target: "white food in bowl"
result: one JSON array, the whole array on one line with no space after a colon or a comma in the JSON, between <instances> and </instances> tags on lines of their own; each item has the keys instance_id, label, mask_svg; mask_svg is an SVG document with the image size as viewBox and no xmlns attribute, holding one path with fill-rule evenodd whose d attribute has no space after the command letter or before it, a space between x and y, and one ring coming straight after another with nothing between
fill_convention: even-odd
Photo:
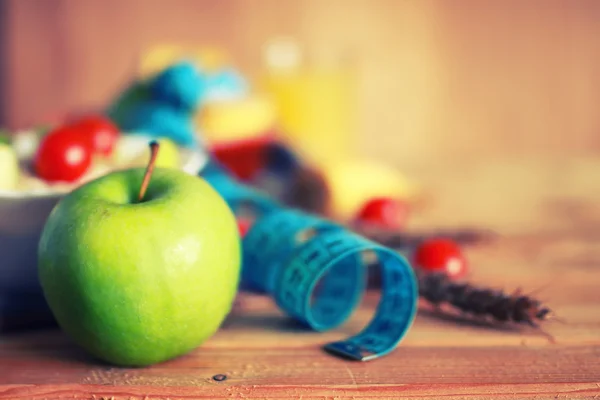
<instances>
[{"instance_id":1,"label":"white food in bowl","mask_svg":"<svg viewBox=\"0 0 600 400\"><path fill-rule=\"evenodd\" d=\"M114 166L108 161L96 161L85 175L75 183L60 182L50 184L35 176L24 165L29 164L35 152L31 150L31 138L27 132L19 135L28 138L15 141L15 149L19 160L21 160L20 182L15 190L8 190L0 189L0 199L9 198L40 197L52 197L61 196L79 186L99 177L118 169L123 169L132 166L122 165ZM202 169L208 160L208 156L204 150L200 149L178 148L181 159L181 168L184 172L195 175ZM128 158L133 159L147 149L148 144L153 138L141 135L125 136L120 141L126 145L121 150ZM29 143L20 147L24 140Z\"/></svg>"},{"instance_id":2,"label":"white food in bowl","mask_svg":"<svg viewBox=\"0 0 600 400\"><path fill-rule=\"evenodd\" d=\"M124 168L111 168L108 164L98 163L86 174L85 178L74 184L48 184L21 170L21 190L0 190L0 296L4 290L13 292L21 290L28 291L38 288L37 271L37 244L47 218L54 206L65 194L87 182L115 170ZM208 161L208 155L201 149L180 149L181 170L192 175L197 175ZM132 146L142 144L147 147L150 138L140 136L132 142ZM31 146L22 146L31 155ZM23 154L19 153L19 158L24 159Z\"/></svg>"}]
</instances>

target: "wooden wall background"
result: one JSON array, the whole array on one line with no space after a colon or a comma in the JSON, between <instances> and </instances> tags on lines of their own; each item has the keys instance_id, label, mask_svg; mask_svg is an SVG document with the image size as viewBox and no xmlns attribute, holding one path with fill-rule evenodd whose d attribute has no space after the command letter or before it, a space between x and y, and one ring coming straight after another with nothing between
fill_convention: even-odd
<instances>
[{"instance_id":1,"label":"wooden wall background","mask_svg":"<svg viewBox=\"0 0 600 400\"><path fill-rule=\"evenodd\" d=\"M452 162L507 157L560 157L600 152L600 0L574 0L433 1L421 0L226 0L1 0L2 64L2 118L13 129L35 122L42 116L70 109L101 104L126 81L140 51L155 42L174 41L227 46L235 56L236 62L251 74L259 70L261 44L275 34L295 35L311 49L351 48L356 59L360 94L359 142L365 154L409 164L437 160Z\"/></svg>"}]
</instances>

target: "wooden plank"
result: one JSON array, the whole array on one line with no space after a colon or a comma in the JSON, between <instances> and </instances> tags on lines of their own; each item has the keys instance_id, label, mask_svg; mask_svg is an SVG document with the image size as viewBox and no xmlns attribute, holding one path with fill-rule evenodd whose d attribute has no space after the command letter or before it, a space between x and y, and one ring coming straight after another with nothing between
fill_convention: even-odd
<instances>
[{"instance_id":1,"label":"wooden plank","mask_svg":"<svg viewBox=\"0 0 600 400\"><path fill-rule=\"evenodd\" d=\"M198 387L114 386L90 385L43 385L39 386L13 385L0 387L0 399L21 400L66 399L113 400L154 400L229 399L236 398L259 399L271 398L284 399L312 399L327 400L363 398L392 399L437 399L441 398L450 400L491 398L498 399L516 398L521 399L596 399L600 392L599 383L571 383L516 385L475 384L469 385L433 385L429 384L409 385L371 385L358 388L339 385L329 386L295 386L291 385L266 387L254 385L233 387L226 386L219 383L212 383L206 386Z\"/></svg>"},{"instance_id":2,"label":"wooden plank","mask_svg":"<svg viewBox=\"0 0 600 400\"><path fill-rule=\"evenodd\" d=\"M559 344L553 345L531 332L497 330L483 324L473 325L449 319L441 320L431 313L421 312L415 325L401 346L391 355L371 363L354 363L336 359L324 353L320 347L323 343L358 330L368 319L376 300L374 295L369 295L354 319L339 331L320 334L304 330L276 310L267 298L244 295L238 308L221 331L195 352L170 362L144 369L120 369L102 365L87 356L58 331L40 332L3 337L0 348L0 384L86 384L150 386L192 386L212 384L211 377L217 374L228 375L225 385L243 386L248 385L273 386L366 385L381 384L392 385L428 383L432 384L485 383L493 384L589 382L600 382L600 316L596 307L585 307L585 303L565 304L575 312L576 322L565 325L557 325L552 332ZM593 293L590 286L586 293Z\"/></svg>"},{"instance_id":3,"label":"wooden plank","mask_svg":"<svg viewBox=\"0 0 600 400\"><path fill-rule=\"evenodd\" d=\"M210 384L213 376L224 373L228 378L224 385L242 386L247 385L277 386L284 385L310 386L329 385L362 385L384 384L391 385L427 383L434 384L470 384L475 383L503 384L600 382L600 345L578 346L504 346L446 347L404 346L391 355L371 363L359 363L338 359L325 354L317 344L294 347L279 346L258 348L237 346L227 348L203 347L183 357L147 368L133 369L112 367L95 361L54 335L49 335L47 344L30 340L26 346L3 346L0 364L0 384L85 384L149 386L200 386ZM471 337L465 337L463 342L468 343Z\"/></svg>"}]
</instances>

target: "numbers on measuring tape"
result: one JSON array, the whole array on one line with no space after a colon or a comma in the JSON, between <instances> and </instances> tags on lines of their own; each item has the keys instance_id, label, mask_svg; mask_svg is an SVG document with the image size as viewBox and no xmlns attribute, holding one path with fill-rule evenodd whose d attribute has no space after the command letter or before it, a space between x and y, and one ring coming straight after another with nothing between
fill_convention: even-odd
<instances>
[{"instance_id":1,"label":"numbers on measuring tape","mask_svg":"<svg viewBox=\"0 0 600 400\"><path fill-rule=\"evenodd\" d=\"M247 234L243 242L243 259L242 278L248 288L261 292L271 292L274 280L283 263L287 262L291 254L297 246L309 233L316 234L329 230L343 229L336 224L323 219L294 210L285 209L280 211L268 214L257 221Z\"/></svg>"}]
</instances>

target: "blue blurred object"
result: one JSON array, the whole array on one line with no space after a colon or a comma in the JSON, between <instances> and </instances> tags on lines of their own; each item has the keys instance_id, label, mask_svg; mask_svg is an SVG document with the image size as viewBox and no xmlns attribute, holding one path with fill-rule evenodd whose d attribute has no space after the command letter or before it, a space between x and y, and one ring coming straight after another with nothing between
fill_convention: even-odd
<instances>
[{"instance_id":1,"label":"blue blurred object","mask_svg":"<svg viewBox=\"0 0 600 400\"><path fill-rule=\"evenodd\" d=\"M198 69L193 62L183 61L172 65L147 80L133 82L108 108L107 114L122 131L169 138L180 146L191 147L198 145L198 128L195 121L195 115L202 104L211 101L225 101L238 99L248 95L249 85L242 75L230 68L225 68L209 75Z\"/></svg>"},{"instance_id":2,"label":"blue blurred object","mask_svg":"<svg viewBox=\"0 0 600 400\"><path fill-rule=\"evenodd\" d=\"M149 86L154 99L187 113L192 113L199 107L207 89L207 79L193 63L184 61L173 65L161 72L150 82Z\"/></svg>"},{"instance_id":3,"label":"blue blurred object","mask_svg":"<svg viewBox=\"0 0 600 400\"><path fill-rule=\"evenodd\" d=\"M120 129L124 130L123 126L131 111L135 109L138 105L150 100L151 98L151 93L147 82L143 81L135 81L119 94L107 108L106 110L106 114Z\"/></svg>"},{"instance_id":4,"label":"blue blurred object","mask_svg":"<svg viewBox=\"0 0 600 400\"><path fill-rule=\"evenodd\" d=\"M179 145L185 147L199 146L198 134L194 119L196 111L206 90L206 81L202 74L192 64L183 62L173 65L147 81L135 81L108 107L107 114L122 131L129 133L138 133L152 136L169 138Z\"/></svg>"},{"instance_id":5,"label":"blue blurred object","mask_svg":"<svg viewBox=\"0 0 600 400\"><path fill-rule=\"evenodd\" d=\"M286 205L290 205L288 198L292 192L292 187L297 181L297 176L302 170L301 162L286 144L275 141L266 145L262 153L263 157L263 166L254 175L250 181L251 185L263 191L279 202Z\"/></svg>"},{"instance_id":6,"label":"blue blurred object","mask_svg":"<svg viewBox=\"0 0 600 400\"><path fill-rule=\"evenodd\" d=\"M292 151L286 145L277 142L273 142L266 147L265 152L265 160L266 168L271 172L282 175L287 177L297 171L300 167L300 161Z\"/></svg>"},{"instance_id":7,"label":"blue blurred object","mask_svg":"<svg viewBox=\"0 0 600 400\"><path fill-rule=\"evenodd\" d=\"M193 121L187 113L177 108L165 106L163 102L152 100L146 100L132 106L127 113L124 113L118 122L119 127L126 132L144 134L160 137L166 137L172 140L179 145L185 147L192 147L197 146L198 142Z\"/></svg>"},{"instance_id":8,"label":"blue blurred object","mask_svg":"<svg viewBox=\"0 0 600 400\"><path fill-rule=\"evenodd\" d=\"M205 101L207 102L220 101L229 101L239 99L248 96L250 91L248 82L241 74L232 68L224 68L208 76L206 85L207 85Z\"/></svg>"}]
</instances>

